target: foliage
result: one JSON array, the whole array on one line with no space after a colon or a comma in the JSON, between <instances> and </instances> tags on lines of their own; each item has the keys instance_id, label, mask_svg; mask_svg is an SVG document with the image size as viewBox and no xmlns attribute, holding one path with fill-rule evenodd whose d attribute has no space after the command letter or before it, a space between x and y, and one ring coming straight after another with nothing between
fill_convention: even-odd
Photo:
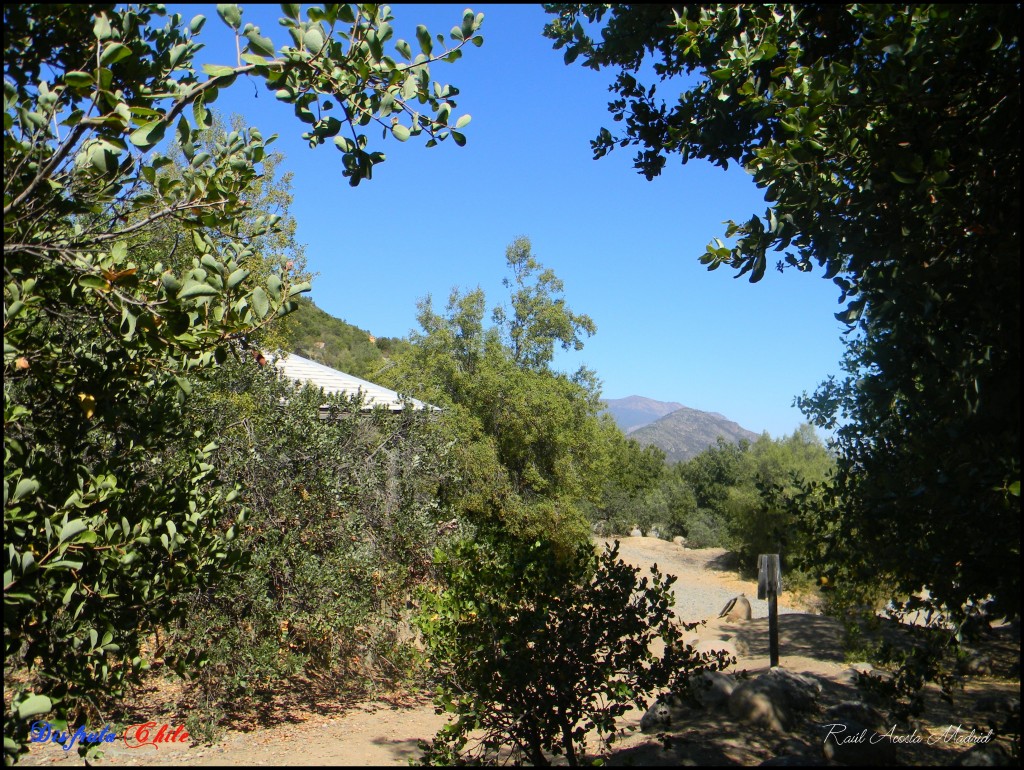
<instances>
[{"instance_id":1,"label":"foliage","mask_svg":"<svg viewBox=\"0 0 1024 770\"><path fill-rule=\"evenodd\" d=\"M307 285L293 281L286 264L257 273L246 266L263 246L283 233L278 215L258 216L248 202L269 144L256 128L203 138L214 119L208 106L241 76L255 77L296 110L314 146L333 136L352 185L367 177L384 155L371 151L361 128L376 120L400 140L425 132L431 145L449 135L460 145L467 115L448 128L456 89L430 82L428 63L457 59L465 42L479 43L480 17L468 12L451 34L455 47L437 51L425 28L417 36L424 53L414 58L403 40L392 45L406 65L385 55L383 46L392 36L390 12L375 6L331 6L300 16L299 6L284 5L292 45L278 47L232 5L217 6L222 20L237 33L239 59L232 65L205 65L202 80L193 66L205 17L185 20L159 6L7 5L4 10L4 246L5 542L5 662L26 666L35 677L29 691L14 691L5 720L5 757L23 752L28 721L56 708L51 722L92 716L102 698L117 695L146 665L138 642L155 624L169 622L185 610L180 594L209 585L239 554L228 546L244 516L233 489L216 483L213 463L216 445L203 436L189 436L180 410L196 374L226 360L231 342L250 340L288 310ZM173 138L187 162L175 168L164 143ZM173 244L187 240L195 256L178 255ZM328 114L336 100L342 119Z\"/></svg>"},{"instance_id":2,"label":"foliage","mask_svg":"<svg viewBox=\"0 0 1024 770\"><path fill-rule=\"evenodd\" d=\"M752 443L742 439L738 445L720 436L715 444L686 462L664 466L660 449L641 446L619 434L618 443L613 442L612 469L607 475L600 502L587 508L589 516L605 533L628 533L637 526L646 534L656 533L662 537L685 536L690 547L728 547L736 552L747 569L753 568L758 553L782 553L788 566L807 558L810 546L802 530L799 512L821 499L820 487L830 474L835 461L807 423L790 435L773 441L766 433Z\"/></svg>"},{"instance_id":3,"label":"foliage","mask_svg":"<svg viewBox=\"0 0 1024 770\"><path fill-rule=\"evenodd\" d=\"M247 361L223 367L199 389L192 403L193 419L208 432L223 436L217 458L221 477L237 485L250 514L236 544L248 554L248 568L237 579L186 594L187 614L169 629L166 659L188 676L210 710L237 705L239 698L265 694L294 674L352 695L374 680L401 678L405 673L397 636L410 589L428 577L433 549L446 530L441 521L450 517L436 503L436 487L447 472L446 440L428 411L362 410L360 401L327 394L311 386L301 388L275 375L274 367ZM320 405L331 404L330 419L320 418Z\"/></svg>"},{"instance_id":4,"label":"foliage","mask_svg":"<svg viewBox=\"0 0 1024 770\"><path fill-rule=\"evenodd\" d=\"M633 707L643 710L652 691L671 685L681 690L690 676L703 669L716 670L725 665L725 655L700 655L681 643L682 630L671 613L673 576L663 576L653 566L651 579L637 579L639 570L618 559L618 543L599 556L588 543L579 545L566 560L557 558L548 543L527 545L508 539L481 539L476 542L464 541L438 560L443 586L425 595L418 621L442 684L435 704L455 718L424 749L425 764L494 763L500 758L518 765L525 759L535 766L550 765L550 757L564 754L570 766L586 762L586 734L594 729L606 745L613 743L617 719ZM658 637L666 643L660 658L651 651L651 642ZM480 730L473 746L467 750L471 731Z\"/></svg>"},{"instance_id":5,"label":"foliage","mask_svg":"<svg viewBox=\"0 0 1024 770\"><path fill-rule=\"evenodd\" d=\"M799 403L817 425L836 429L839 458L835 484L837 521L817 515L814 537L824 548L818 563L834 576L851 564L857 574L891 576L903 597L927 587L934 606L964 616L966 608L992 596L992 613L1019 616L1020 243L1019 143L1006 139L1019 134L1020 12L1016 5L756 5L608 6L548 5L556 17L545 29L570 62L579 56L589 68L618 67L610 110L623 133L602 129L592 145L597 158L619 145L639 147L634 164L649 180L660 173L669 155L744 166L772 204L764 215L727 226L730 247L715 239L700 259L712 269L726 263L757 282L764 275L770 251L782 255L778 264L809 273L817 264L841 291L841 319L851 326L842 379L829 381ZM684 92L665 101L635 75L648 53L659 79L689 76Z\"/></svg>"},{"instance_id":6,"label":"foliage","mask_svg":"<svg viewBox=\"0 0 1024 770\"><path fill-rule=\"evenodd\" d=\"M588 517L599 534L629 534L635 526L647 531L658 522L667 521L665 516L657 517L651 510L646 497L657 488L664 472L664 454L658 447L652 446L643 447L636 441L625 436L609 416L604 416L609 451L608 468L602 484L600 498L584 508Z\"/></svg>"},{"instance_id":7,"label":"foliage","mask_svg":"<svg viewBox=\"0 0 1024 770\"><path fill-rule=\"evenodd\" d=\"M692 487L698 509L707 509L718 519L724 521L727 517L725 506L729 496L729 490L741 484L745 477L745 454L749 447L749 443L744 441L734 444L723 439L719 439L714 446L707 449L688 462L676 465L677 472Z\"/></svg>"},{"instance_id":8,"label":"foliage","mask_svg":"<svg viewBox=\"0 0 1024 770\"><path fill-rule=\"evenodd\" d=\"M667 469L655 492L648 495L644 502L653 520L670 522L666 528L673 534L683 534L691 547L726 547L736 552L745 568L752 569L759 553L781 553L789 566L806 557L809 548L797 515L812 495L820 495L820 491L807 491L824 483L832 469L834 461L811 427L805 424L788 436L772 440L766 433L752 443L742 440L738 445L720 437L716 444L685 463L679 463ZM667 512L660 516L655 513L659 508Z\"/></svg>"},{"instance_id":9,"label":"foliage","mask_svg":"<svg viewBox=\"0 0 1024 770\"><path fill-rule=\"evenodd\" d=\"M484 327L486 298L479 288L464 294L452 291L444 316L433 311L429 297L420 304L419 320L423 331L412 336L412 347L384 377L389 386L445 409L443 419L452 437L457 470L454 479L442 488L442 500L477 524L498 522L523 539L550 537L565 545L584 539L587 534L579 504L596 497L606 465L605 432L597 416L601 409L597 382L584 367L570 376L549 369L555 343L574 348L594 324L585 316L575 316L555 293L562 284L531 257L529 240L519 239L507 249L508 264L516 272L510 307L494 311L495 326Z\"/></svg>"},{"instance_id":10,"label":"foliage","mask_svg":"<svg viewBox=\"0 0 1024 770\"><path fill-rule=\"evenodd\" d=\"M803 424L791 435L772 441L766 434L749 446L745 456L746 466L744 483L730 490L725 506L728 536L746 571L755 569L757 555L763 553L780 553L785 567L792 568L798 562L807 561L811 546L803 527L800 512L811 506L810 484L826 482L834 468L834 460L809 424Z\"/></svg>"},{"instance_id":11,"label":"foliage","mask_svg":"<svg viewBox=\"0 0 1024 770\"><path fill-rule=\"evenodd\" d=\"M566 307L564 298L559 296L564 290L564 284L551 269L541 270L542 266L533 256L529 239L520 236L506 249L506 261L514 277L503 279L503 285L511 292L510 307L500 306L493 311L493 321L500 330L513 362L519 367L542 371L550 366L556 341L564 349L583 350L582 335L591 336L596 332L596 326L589 316L575 314Z\"/></svg>"},{"instance_id":12,"label":"foliage","mask_svg":"<svg viewBox=\"0 0 1024 770\"><path fill-rule=\"evenodd\" d=\"M389 359L409 345L403 340L373 337L369 332L334 317L319 308L310 300L299 298L297 309L284 320L284 338L282 347L299 355L359 377L374 379L376 373L389 363Z\"/></svg>"}]
</instances>

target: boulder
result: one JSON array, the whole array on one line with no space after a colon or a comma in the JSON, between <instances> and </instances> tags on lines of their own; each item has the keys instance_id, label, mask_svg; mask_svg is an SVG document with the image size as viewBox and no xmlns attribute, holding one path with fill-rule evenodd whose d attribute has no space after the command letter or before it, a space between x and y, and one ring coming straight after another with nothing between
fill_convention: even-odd
<instances>
[{"instance_id":1,"label":"boulder","mask_svg":"<svg viewBox=\"0 0 1024 770\"><path fill-rule=\"evenodd\" d=\"M760 766L821 766L820 760L816 758L807 756L800 754L786 754L771 758L760 763Z\"/></svg>"},{"instance_id":2,"label":"boulder","mask_svg":"<svg viewBox=\"0 0 1024 770\"><path fill-rule=\"evenodd\" d=\"M824 719L826 723L839 723L843 724L856 723L864 725L875 731L884 731L885 721L881 713L867 703L852 700L842 702L831 707L825 712Z\"/></svg>"},{"instance_id":3,"label":"boulder","mask_svg":"<svg viewBox=\"0 0 1024 770\"><path fill-rule=\"evenodd\" d=\"M632 537L642 537L643 535L642 531L638 528L635 527L631 530L630 535Z\"/></svg>"},{"instance_id":4,"label":"boulder","mask_svg":"<svg viewBox=\"0 0 1024 770\"><path fill-rule=\"evenodd\" d=\"M731 622L738 622L749 621L752 616L752 609L749 601L743 592L740 595L734 598L727 603L721 612L718 617L723 618Z\"/></svg>"},{"instance_id":5,"label":"boulder","mask_svg":"<svg viewBox=\"0 0 1024 770\"><path fill-rule=\"evenodd\" d=\"M700 639L694 647L695 651L700 654L722 651L729 657L735 657L737 654L736 646L733 642L720 639L712 639Z\"/></svg>"},{"instance_id":6,"label":"boulder","mask_svg":"<svg viewBox=\"0 0 1024 770\"><path fill-rule=\"evenodd\" d=\"M989 656L972 651L968 651L967 657L958 663L957 669L959 673L971 676L988 676L992 674L993 668L993 661Z\"/></svg>"},{"instance_id":7,"label":"boulder","mask_svg":"<svg viewBox=\"0 0 1024 770\"><path fill-rule=\"evenodd\" d=\"M689 693L694 701L700 704L703 708L711 710L727 707L730 698L738 683L731 675L716 671L703 671L700 675L691 679L688 686Z\"/></svg>"},{"instance_id":8,"label":"boulder","mask_svg":"<svg viewBox=\"0 0 1024 770\"><path fill-rule=\"evenodd\" d=\"M843 671L837 678L840 683L850 685L855 685L859 684L861 675L869 675L877 673L869 663L855 663Z\"/></svg>"},{"instance_id":9,"label":"boulder","mask_svg":"<svg viewBox=\"0 0 1024 770\"><path fill-rule=\"evenodd\" d=\"M655 702L645 713L641 718L640 722L641 732L652 732L669 728L675 723L681 722L687 714L687 709L682 700L675 696L667 695L658 698Z\"/></svg>"},{"instance_id":10,"label":"boulder","mask_svg":"<svg viewBox=\"0 0 1024 770\"><path fill-rule=\"evenodd\" d=\"M669 727L672 722L672 713L668 704L658 700L647 710L641 718L640 723L641 730L646 733Z\"/></svg>"},{"instance_id":11,"label":"boulder","mask_svg":"<svg viewBox=\"0 0 1024 770\"><path fill-rule=\"evenodd\" d=\"M766 727L779 732L787 732L793 729L799 714L813 707L817 697L821 691L821 684L812 677L798 674L776 667L754 679L739 684L732 692L728 705L730 714L736 718Z\"/></svg>"},{"instance_id":12,"label":"boulder","mask_svg":"<svg viewBox=\"0 0 1024 770\"><path fill-rule=\"evenodd\" d=\"M869 726L852 719L841 723L826 723L821 726L823 756L829 761L845 765L870 766L885 766L900 764L895 745L889 740L881 737Z\"/></svg>"},{"instance_id":13,"label":"boulder","mask_svg":"<svg viewBox=\"0 0 1024 770\"><path fill-rule=\"evenodd\" d=\"M1010 753L1005 747L998 743L978 744L965 752L960 753L951 765L956 766L1012 766L1019 765L1019 761L1015 762Z\"/></svg>"},{"instance_id":14,"label":"boulder","mask_svg":"<svg viewBox=\"0 0 1024 770\"><path fill-rule=\"evenodd\" d=\"M1019 717L1020 709L1020 698L1009 694L998 694L984 696L978 699L975 706L976 710L987 713L1004 714L1014 715Z\"/></svg>"},{"instance_id":15,"label":"boulder","mask_svg":"<svg viewBox=\"0 0 1024 770\"><path fill-rule=\"evenodd\" d=\"M672 539L673 542L678 545L685 548L687 541L685 537L679 536L674 536Z\"/></svg>"}]
</instances>

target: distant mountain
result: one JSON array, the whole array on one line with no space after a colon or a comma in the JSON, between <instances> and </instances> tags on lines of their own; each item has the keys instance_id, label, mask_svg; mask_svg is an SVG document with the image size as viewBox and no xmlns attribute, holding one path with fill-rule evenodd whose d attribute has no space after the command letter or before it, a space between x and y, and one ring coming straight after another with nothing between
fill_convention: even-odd
<instances>
[{"instance_id":1,"label":"distant mountain","mask_svg":"<svg viewBox=\"0 0 1024 770\"><path fill-rule=\"evenodd\" d=\"M690 459L709 447L714 446L720 436L734 444L745 438L753 443L760 435L746 429L716 413L710 413L686 407L682 407L665 416L630 432L630 437L643 445L656 445L665 452L667 462L673 463Z\"/></svg>"},{"instance_id":2,"label":"distant mountain","mask_svg":"<svg viewBox=\"0 0 1024 770\"><path fill-rule=\"evenodd\" d=\"M616 423L625 433L629 433L643 426L651 423L679 409L684 408L683 404L672 402L662 402L636 395L618 399L608 399L604 400L607 410L612 416Z\"/></svg>"}]
</instances>

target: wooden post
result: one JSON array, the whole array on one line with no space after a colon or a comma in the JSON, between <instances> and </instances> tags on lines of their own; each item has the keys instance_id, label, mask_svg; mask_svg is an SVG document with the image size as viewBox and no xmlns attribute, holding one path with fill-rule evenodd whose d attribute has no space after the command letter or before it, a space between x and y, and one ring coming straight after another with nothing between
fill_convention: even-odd
<instances>
[{"instance_id":1,"label":"wooden post","mask_svg":"<svg viewBox=\"0 0 1024 770\"><path fill-rule=\"evenodd\" d=\"M779 666L778 617L777 595L782 591L780 559L778 554L761 554L758 558L758 599L762 600L767 599L769 606L769 645L770 667Z\"/></svg>"}]
</instances>

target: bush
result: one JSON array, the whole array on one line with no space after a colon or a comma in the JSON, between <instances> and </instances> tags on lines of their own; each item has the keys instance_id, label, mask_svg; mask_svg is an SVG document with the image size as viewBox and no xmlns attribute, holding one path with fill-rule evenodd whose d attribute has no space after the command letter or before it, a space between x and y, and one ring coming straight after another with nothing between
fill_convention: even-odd
<instances>
[{"instance_id":1,"label":"bush","mask_svg":"<svg viewBox=\"0 0 1024 770\"><path fill-rule=\"evenodd\" d=\"M362 412L359 403L275 378L273 367L262 368L252 362L224 367L223 375L197 395L198 419L221 436L220 475L240 485L250 516L237 538L250 563L239 579L188 595L186 618L171 629L168 657L183 671L192 670L196 687L214 709L241 697L272 693L274 684L298 673L350 694L364 691L372 682L406 676L401 653L396 657L402 613L412 588L429 576L431 554L447 517L436 503L437 484L445 475L445 450L431 414L409 410L395 414L380 410ZM331 404L331 420L320 419L319 406ZM195 664L203 658L206 662L196 673Z\"/></svg>"},{"instance_id":2,"label":"bush","mask_svg":"<svg viewBox=\"0 0 1024 770\"><path fill-rule=\"evenodd\" d=\"M686 530L687 546L692 548L725 547L728 541L725 523L711 510L704 508L698 508L687 522Z\"/></svg>"},{"instance_id":3,"label":"bush","mask_svg":"<svg viewBox=\"0 0 1024 770\"><path fill-rule=\"evenodd\" d=\"M680 691L691 674L707 668L715 670L726 665L724 655L698 655L680 643L683 627L673 619L671 585L676 579L652 569L652 580L636 578L639 570L618 559L618 543L599 556L590 546L581 546L566 559L556 560L551 546L541 541L528 545L497 536L481 542L462 542L448 555L437 556L445 586L426 594L417 622L425 637L431 660L442 679L435 703L455 717L430 743L421 743L425 764L488 763L508 753L507 761L549 765L549 755L564 755L571 766L584 760L587 734L595 729L606 747L614 740L616 720L631 708L646 709L648 696L665 685ZM660 658L649 648L656 637L666 642ZM483 734L468 751L469 732L479 729Z\"/></svg>"}]
</instances>

